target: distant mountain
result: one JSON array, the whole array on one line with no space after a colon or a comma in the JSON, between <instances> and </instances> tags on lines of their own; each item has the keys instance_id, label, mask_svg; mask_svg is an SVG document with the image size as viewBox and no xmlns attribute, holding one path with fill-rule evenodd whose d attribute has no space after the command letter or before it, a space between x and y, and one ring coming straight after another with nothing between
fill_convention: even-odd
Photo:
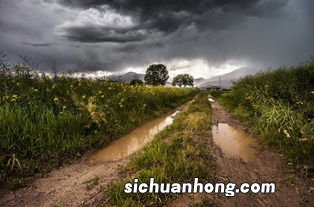
<instances>
[{"instance_id":1,"label":"distant mountain","mask_svg":"<svg viewBox=\"0 0 314 207\"><path fill-rule=\"evenodd\" d=\"M195 79L194 80L194 85L199 85L205 82L207 80L203 78L197 78Z\"/></svg>"},{"instance_id":2,"label":"distant mountain","mask_svg":"<svg viewBox=\"0 0 314 207\"><path fill-rule=\"evenodd\" d=\"M257 73L258 71L254 69L245 67L244 67L223 75L217 76L215 76L209 79L202 81L199 85L195 85L198 86L200 88L207 88L213 86L220 86L220 79L221 81L221 87L224 88L229 88L232 86L233 82L247 75L252 75Z\"/></svg>"},{"instance_id":3,"label":"distant mountain","mask_svg":"<svg viewBox=\"0 0 314 207\"><path fill-rule=\"evenodd\" d=\"M110 75L108 78L113 81L124 82L128 83L132 81L133 79L137 79L144 80L144 78L145 74L140 74L133 72L127 72L127 73L120 75Z\"/></svg>"}]
</instances>

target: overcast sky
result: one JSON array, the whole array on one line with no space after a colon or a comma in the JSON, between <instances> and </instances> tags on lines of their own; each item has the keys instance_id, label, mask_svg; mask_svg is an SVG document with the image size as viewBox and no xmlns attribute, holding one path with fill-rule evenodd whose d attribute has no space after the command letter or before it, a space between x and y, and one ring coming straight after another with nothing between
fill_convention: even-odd
<instances>
[{"instance_id":1,"label":"overcast sky","mask_svg":"<svg viewBox=\"0 0 314 207\"><path fill-rule=\"evenodd\" d=\"M196 77L203 77L208 78L215 75L225 73L241 67L247 67L257 70L271 67L295 65L307 59L314 54L314 0L170 0L0 0L0 49L7 53L12 61L18 61L17 54L30 56L43 67L44 71L51 61L56 60L59 71L90 71L103 70L111 72L131 71L144 72L148 65L154 63L162 63L166 64L172 75L184 72L188 72Z\"/></svg>"}]
</instances>

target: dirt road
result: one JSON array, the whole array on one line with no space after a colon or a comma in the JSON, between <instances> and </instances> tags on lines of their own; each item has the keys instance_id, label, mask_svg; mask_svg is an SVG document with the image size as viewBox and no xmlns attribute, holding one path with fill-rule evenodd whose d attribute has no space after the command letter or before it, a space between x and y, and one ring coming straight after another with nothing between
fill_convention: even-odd
<instances>
[{"instance_id":1,"label":"dirt road","mask_svg":"<svg viewBox=\"0 0 314 207\"><path fill-rule=\"evenodd\" d=\"M124 166L128 161L128 159L124 159L119 161L109 162L102 164L91 166L87 165L84 160L74 164L53 171L44 177L36 180L29 187L17 190L16 192L0 192L4 194L0 199L0 206L26 206L30 207L37 206L97 206L103 202L103 189L109 182L118 177L118 170L120 166Z\"/></svg>"},{"instance_id":2,"label":"dirt road","mask_svg":"<svg viewBox=\"0 0 314 207\"><path fill-rule=\"evenodd\" d=\"M276 183L276 194L237 195L233 198L227 198L222 195L207 195L213 206L314 206L313 183L313 179L306 179L289 172L287 163L281 155L267 148L262 144L253 147L250 151L250 158L253 150L254 155L254 159L247 160L243 158L229 155L215 141L212 136L208 136L208 146L216 160L216 172L215 181L220 182L234 182L238 184L245 182L251 183L272 182ZM115 161L111 161L94 165L90 165L86 164L86 158L76 163L53 171L44 177L36 180L28 187L12 192L5 190L0 190L0 206L103 206L105 202L103 190L109 182L119 178L119 168L126 165L129 161L129 157ZM245 127L233 118L216 102L212 103L213 112L212 125L216 126L220 123L225 123L240 131L245 131ZM185 195L173 202L171 206L188 206L194 202Z\"/></svg>"},{"instance_id":3,"label":"dirt road","mask_svg":"<svg viewBox=\"0 0 314 207\"><path fill-rule=\"evenodd\" d=\"M272 182L276 183L276 192L273 194L263 194L237 195L233 198L227 198L222 195L217 196L210 195L210 199L215 206L294 206L314 206L314 194L313 190L314 184L313 179L307 179L297 176L293 173L288 173L287 161L284 160L283 156L267 148L261 143L256 147L252 148L255 152L255 157L253 161L247 161L247 162L240 158L226 155L220 147L219 147L212 138L209 142L213 155L216 159L216 180L219 182L234 182L238 184L245 182L251 183ZM214 126L220 123L226 123L230 125L234 128L243 132L247 129L241 124L230 116L222 107L218 102L212 103L213 113L212 121Z\"/></svg>"}]
</instances>

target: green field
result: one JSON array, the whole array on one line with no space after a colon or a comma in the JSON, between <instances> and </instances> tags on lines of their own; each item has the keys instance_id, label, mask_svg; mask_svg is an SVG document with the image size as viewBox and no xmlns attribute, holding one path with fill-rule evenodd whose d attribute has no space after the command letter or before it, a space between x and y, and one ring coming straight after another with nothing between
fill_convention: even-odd
<instances>
[{"instance_id":1,"label":"green field","mask_svg":"<svg viewBox=\"0 0 314 207\"><path fill-rule=\"evenodd\" d=\"M22 68L17 68L15 76L10 73L1 75L0 82L0 183L8 183L12 187L24 185L24 178L61 164L69 158L78 157L88 150L106 145L115 139L128 132L135 127L140 125L146 121L174 108L190 99L197 93L197 89L187 88L179 88L130 85L110 82L103 80L93 80L81 78L58 77L56 78L40 77L36 74L30 74Z\"/></svg>"},{"instance_id":2,"label":"green field","mask_svg":"<svg viewBox=\"0 0 314 207\"><path fill-rule=\"evenodd\" d=\"M278 148L284 153L299 167L307 173L313 168L314 160L314 66L314 61L296 67L286 68L282 68L273 71L260 73L256 75L245 77L236 82L229 92L225 93L214 92L213 95L219 98L220 102L236 117L250 125L255 133L259 135L271 146Z\"/></svg>"}]
</instances>

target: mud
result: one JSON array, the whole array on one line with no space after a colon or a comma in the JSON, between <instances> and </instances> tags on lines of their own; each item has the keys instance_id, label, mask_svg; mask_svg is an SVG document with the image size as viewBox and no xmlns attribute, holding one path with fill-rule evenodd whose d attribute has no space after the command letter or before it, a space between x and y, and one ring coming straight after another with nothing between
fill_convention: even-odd
<instances>
[{"instance_id":1,"label":"mud","mask_svg":"<svg viewBox=\"0 0 314 207\"><path fill-rule=\"evenodd\" d=\"M208 137L202 137L208 141L208 146L215 160L215 175L212 182L235 183L238 185L242 183L253 183L272 182L276 184L276 192L273 194L238 194L234 197L226 197L222 194L184 194L167 205L172 207L195 206L199 203L203 203L201 206L236 207L248 206L257 207L264 207L268 206L281 207L303 207L314 206L314 182L313 178L306 178L293 172L291 167L283 155L273 150L266 147L258 138L253 136L248 133L248 128L235 119L228 113L223 108L218 102L209 100L211 102L213 111L212 122L213 130ZM206 200L205 205L202 201Z\"/></svg>"},{"instance_id":2,"label":"mud","mask_svg":"<svg viewBox=\"0 0 314 207\"><path fill-rule=\"evenodd\" d=\"M255 160L256 156L256 151L258 147L258 145L255 139L253 138L247 133L240 129L237 129L231 126L227 123L218 123L217 125L213 125L212 128L212 135L214 143L218 146L219 146L223 153L227 156L232 157L239 158L247 162L251 161L251 162Z\"/></svg>"},{"instance_id":3,"label":"mud","mask_svg":"<svg viewBox=\"0 0 314 207\"><path fill-rule=\"evenodd\" d=\"M137 128L130 133L123 137L115 141L111 144L103 149L98 151L92 155L87 159L87 164L93 165L109 161L114 161L122 159L127 157L133 154L143 147L154 138L154 136L164 129L167 126L172 124L174 117L181 111L177 111L170 115L156 119L147 123L142 126Z\"/></svg>"},{"instance_id":4,"label":"mud","mask_svg":"<svg viewBox=\"0 0 314 207\"><path fill-rule=\"evenodd\" d=\"M239 184L246 182L253 183L272 182L276 184L276 192L273 194L238 194L232 198L228 198L222 195L207 195L214 206L289 206L293 207L298 206L314 206L314 197L313 190L314 182L313 178L305 178L291 171L287 161L284 156L273 150L268 148L256 137L249 135L243 143L245 147L244 150L250 149L249 154L254 154L254 158L247 161L248 157L240 156L230 156L225 149L215 142L213 135L209 140L209 145L216 160L216 182L233 182ZM225 123L233 128L231 131L235 130L238 141L243 139L242 135L248 131L246 127L226 112L218 102L212 102L213 113L212 122L213 126ZM237 152L248 154L248 152L244 152L235 145Z\"/></svg>"},{"instance_id":5,"label":"mud","mask_svg":"<svg viewBox=\"0 0 314 207\"><path fill-rule=\"evenodd\" d=\"M217 102L212 102L213 114L212 122L214 131L216 125L219 134L219 130L226 131L226 126L229 135L234 128L237 132L245 133L246 138L242 139L235 136L232 140L253 152L254 156L249 152L244 153L247 157L242 154L243 148L238 147L236 151L232 148L232 153L227 152L228 141L224 141L220 145L217 136L215 142L211 133L208 133L208 137L204 137L207 141L208 147L211 151L216 163L214 181L227 183L232 182L239 184L245 182L251 183L272 182L276 183L276 192L273 194L238 194L234 197L228 198L223 195L211 194L193 194L195 195L184 194L167 206L192 206L202 200L204 195L209 200L210 206L294 206L314 206L314 180L310 178L306 178L299 176L292 172L283 156L273 150L269 149L255 137L247 134L247 128L229 115ZM106 206L107 202L103 192L111 181L119 179L123 177L119 172L129 161L131 156L118 159L111 159L115 156L103 156L106 157L112 157L108 160L102 159L96 164L88 164L88 161L98 153L88 156L74 164L69 165L53 171L42 178L36 179L30 186L18 190L14 192L4 189L0 189L0 206ZM258 146L251 146L249 139L252 139ZM219 129L219 124L224 123L229 125L220 125Z\"/></svg>"}]
</instances>

